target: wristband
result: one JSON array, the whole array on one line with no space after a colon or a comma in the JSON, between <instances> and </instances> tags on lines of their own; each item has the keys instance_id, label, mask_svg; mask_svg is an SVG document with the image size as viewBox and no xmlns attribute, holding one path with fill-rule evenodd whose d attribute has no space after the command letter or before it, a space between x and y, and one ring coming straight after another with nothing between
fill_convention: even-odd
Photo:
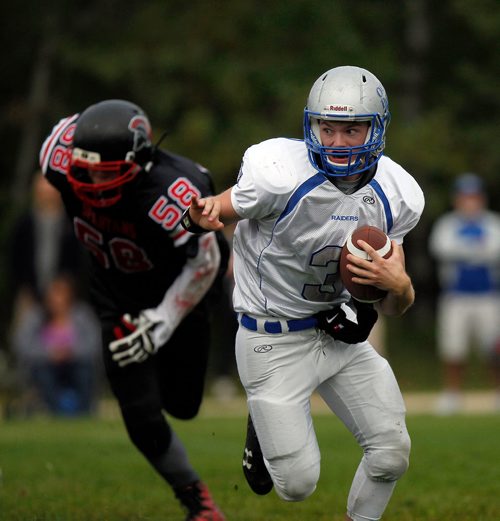
<instances>
[{"instance_id":1,"label":"wristband","mask_svg":"<svg viewBox=\"0 0 500 521\"><path fill-rule=\"evenodd\" d=\"M189 212L189 206L183 213L180 221L183 228L191 233L196 234L201 234L206 233L210 231L203 228L194 222Z\"/></svg>"}]
</instances>

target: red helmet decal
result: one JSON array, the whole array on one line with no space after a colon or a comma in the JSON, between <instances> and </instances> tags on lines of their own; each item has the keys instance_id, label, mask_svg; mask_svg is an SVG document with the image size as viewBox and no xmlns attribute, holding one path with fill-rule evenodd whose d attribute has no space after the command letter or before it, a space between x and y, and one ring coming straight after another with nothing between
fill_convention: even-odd
<instances>
[{"instance_id":1,"label":"red helmet decal","mask_svg":"<svg viewBox=\"0 0 500 521\"><path fill-rule=\"evenodd\" d=\"M140 150L149 144L151 137L151 128L148 119L142 115L135 115L130 121L128 127L134 134L133 141L133 151L136 152Z\"/></svg>"}]
</instances>

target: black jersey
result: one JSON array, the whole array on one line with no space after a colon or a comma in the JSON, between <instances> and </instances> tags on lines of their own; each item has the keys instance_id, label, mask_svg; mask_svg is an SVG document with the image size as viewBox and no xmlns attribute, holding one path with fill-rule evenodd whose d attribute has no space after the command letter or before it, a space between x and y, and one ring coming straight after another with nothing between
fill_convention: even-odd
<instances>
[{"instance_id":1,"label":"black jersey","mask_svg":"<svg viewBox=\"0 0 500 521\"><path fill-rule=\"evenodd\" d=\"M78 114L61 121L43 144L40 154L41 167L46 177L60 192L68 215L71 219L76 237L87 250L91 258L91 294L101 317L121 315L126 312L134 314L143 309L154 307L161 301L169 287L180 273L192 248L196 249L198 238L187 232L180 226L181 215L189 205L192 194L205 196L213 193L211 177L207 170L187 158L161 150L156 150L153 167L148 171L143 170L133 182L124 185L121 199L114 205L103 208L94 207L82 201L76 196L67 180L66 171L68 158L67 149L71 146L74 129Z\"/></svg>"}]
</instances>

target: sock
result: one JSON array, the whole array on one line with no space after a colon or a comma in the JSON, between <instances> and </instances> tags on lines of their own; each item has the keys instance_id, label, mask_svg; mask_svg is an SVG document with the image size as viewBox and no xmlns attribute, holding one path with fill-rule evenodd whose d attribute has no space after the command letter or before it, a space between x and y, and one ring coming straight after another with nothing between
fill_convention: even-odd
<instances>
[{"instance_id":1,"label":"sock","mask_svg":"<svg viewBox=\"0 0 500 521\"><path fill-rule=\"evenodd\" d=\"M389 501L396 484L395 480L391 482L374 481L369 479L364 469L363 462L361 462L355 475L348 498L348 513L353 521L375 521L380 519Z\"/></svg>"},{"instance_id":2,"label":"sock","mask_svg":"<svg viewBox=\"0 0 500 521\"><path fill-rule=\"evenodd\" d=\"M199 480L199 476L191 465L188 459L187 453L182 443L173 430L171 432L171 442L167 451L162 455L151 462L155 468L174 489L184 486Z\"/></svg>"}]
</instances>

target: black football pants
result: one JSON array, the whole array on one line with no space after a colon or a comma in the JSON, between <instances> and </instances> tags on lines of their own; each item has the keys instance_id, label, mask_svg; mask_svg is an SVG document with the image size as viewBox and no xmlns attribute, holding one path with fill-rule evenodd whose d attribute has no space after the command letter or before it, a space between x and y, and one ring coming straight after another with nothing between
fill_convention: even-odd
<instances>
[{"instance_id":1,"label":"black football pants","mask_svg":"<svg viewBox=\"0 0 500 521\"><path fill-rule=\"evenodd\" d=\"M132 363L121 369L112 359L108 348L109 342L115 339L112 331L119 319L103 322L103 349L106 372L111 388L119 404L130 439L135 445L153 465L169 448L171 436L171 429L161 411L180 419L191 419L197 415L202 399L208 356L210 330L208 318L204 305L201 305L186 317L166 344L160 348L156 355L141 363Z\"/></svg>"}]
</instances>

